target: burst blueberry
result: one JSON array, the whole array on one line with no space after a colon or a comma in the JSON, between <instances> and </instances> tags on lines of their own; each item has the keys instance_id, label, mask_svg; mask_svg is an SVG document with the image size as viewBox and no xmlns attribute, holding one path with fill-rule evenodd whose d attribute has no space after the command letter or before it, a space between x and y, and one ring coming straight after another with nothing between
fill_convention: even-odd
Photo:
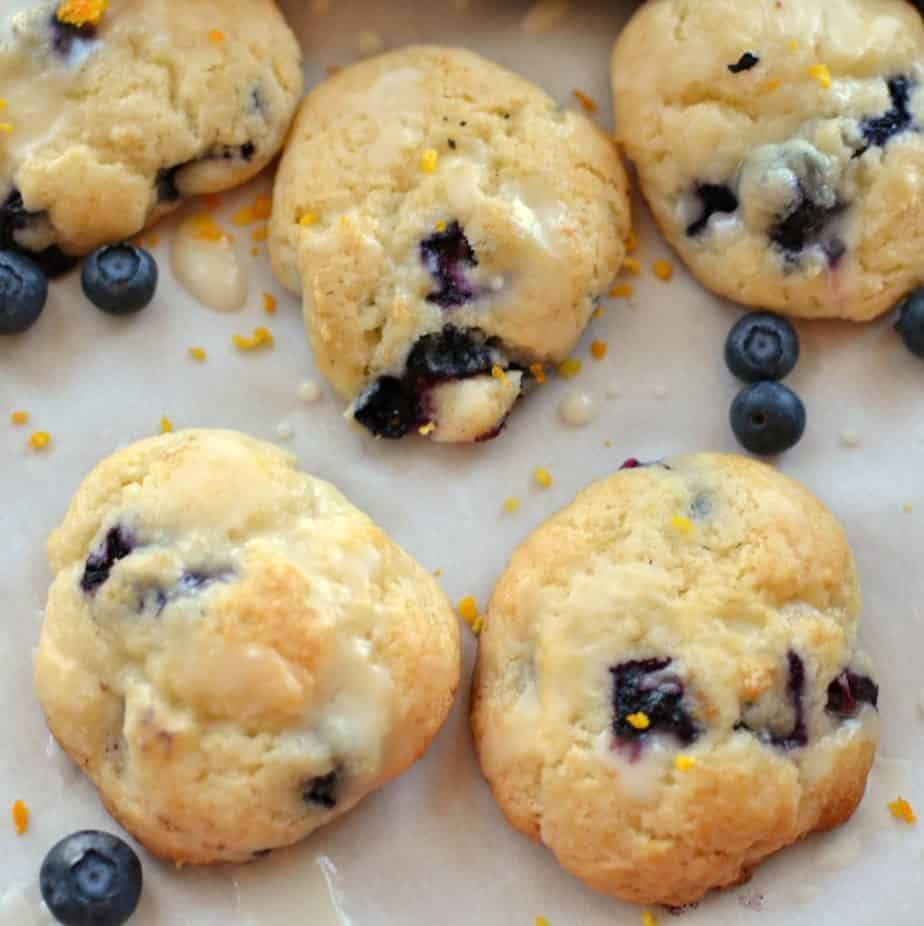
<instances>
[{"instance_id":1,"label":"burst blueberry","mask_svg":"<svg viewBox=\"0 0 924 926\"><path fill-rule=\"evenodd\" d=\"M156 290L158 279L157 265L151 254L143 249L127 243L103 246L89 256L83 268L82 277L83 290L88 299L104 312L118 316L133 314L145 308L152 300Z\"/></svg>"},{"instance_id":2,"label":"burst blueberry","mask_svg":"<svg viewBox=\"0 0 924 926\"><path fill-rule=\"evenodd\" d=\"M478 266L478 260L472 247L458 222L453 220L444 230L436 232L421 242L420 249L421 259L438 285L438 289L426 295L427 301L446 309L460 306L476 298L476 290L466 277L466 269Z\"/></svg>"},{"instance_id":3,"label":"burst blueberry","mask_svg":"<svg viewBox=\"0 0 924 926\"><path fill-rule=\"evenodd\" d=\"M109 579L113 566L130 555L135 548L134 539L120 526L116 526L108 531L101 545L91 553L86 562L84 571L81 581L81 588L86 594L93 595Z\"/></svg>"},{"instance_id":4,"label":"burst blueberry","mask_svg":"<svg viewBox=\"0 0 924 926\"><path fill-rule=\"evenodd\" d=\"M0 251L0 335L9 335L22 333L32 326L40 316L46 304L48 291L47 280L43 272L34 261L18 253L11 251Z\"/></svg>"},{"instance_id":5,"label":"burst blueberry","mask_svg":"<svg viewBox=\"0 0 924 926\"><path fill-rule=\"evenodd\" d=\"M909 351L918 357L924 359L924 287L920 287L909 294L899 306L899 318L895 327Z\"/></svg>"},{"instance_id":6,"label":"burst blueberry","mask_svg":"<svg viewBox=\"0 0 924 926\"><path fill-rule=\"evenodd\" d=\"M340 773L335 769L326 775L313 778L305 784L302 793L303 800L307 803L313 804L327 810L331 810L336 807L338 798L338 791L340 784Z\"/></svg>"},{"instance_id":7,"label":"burst blueberry","mask_svg":"<svg viewBox=\"0 0 924 926\"><path fill-rule=\"evenodd\" d=\"M411 385L396 377L386 376L378 379L371 384L357 401L353 415L355 420L375 436L394 440L402 438L421 423L421 415L418 398Z\"/></svg>"},{"instance_id":8,"label":"burst blueberry","mask_svg":"<svg viewBox=\"0 0 924 926\"><path fill-rule=\"evenodd\" d=\"M890 109L880 116L865 119L860 127L868 146L884 146L895 136L912 127L913 119L910 109L910 95L914 85L906 76L896 76L886 81L891 104Z\"/></svg>"},{"instance_id":9,"label":"burst blueberry","mask_svg":"<svg viewBox=\"0 0 924 926\"><path fill-rule=\"evenodd\" d=\"M780 383L765 381L750 386L741 391L732 404L730 415L731 426L738 441L749 452L760 455L773 455L785 452L795 446L802 438L806 425L806 412L803 402L795 393Z\"/></svg>"},{"instance_id":10,"label":"burst blueberry","mask_svg":"<svg viewBox=\"0 0 924 926\"><path fill-rule=\"evenodd\" d=\"M81 831L73 834L58 842L47 854L41 867L39 879L42 896L50 912L65 926L122 926L136 910L141 896L143 880L140 861L132 848L116 836L96 831Z\"/></svg>"},{"instance_id":11,"label":"burst blueberry","mask_svg":"<svg viewBox=\"0 0 924 926\"><path fill-rule=\"evenodd\" d=\"M609 669L613 680L612 700L614 733L618 740L638 746L642 740L654 734L667 734L686 746L690 744L699 736L699 729L689 713L684 699L685 687L679 676L669 670L673 660L666 658L653 658L626 662ZM643 723L638 722L641 717L645 718Z\"/></svg>"},{"instance_id":12,"label":"burst blueberry","mask_svg":"<svg viewBox=\"0 0 924 926\"><path fill-rule=\"evenodd\" d=\"M434 381L441 381L466 378L490 371L495 363L503 362L503 358L498 350L490 346L483 334L476 330L464 330L447 324L440 331L423 336L415 344L407 360L407 373L410 377Z\"/></svg>"},{"instance_id":13,"label":"burst blueberry","mask_svg":"<svg viewBox=\"0 0 924 926\"><path fill-rule=\"evenodd\" d=\"M735 729L750 732L762 741L785 751L789 751L807 746L808 740L808 733L805 715L805 698L806 676L804 663L801 657L794 651L790 650L787 654L787 671L786 694L792 713L792 726L787 730L777 730L751 726L745 718L737 724Z\"/></svg>"},{"instance_id":14,"label":"burst blueberry","mask_svg":"<svg viewBox=\"0 0 924 926\"><path fill-rule=\"evenodd\" d=\"M737 196L731 188L724 184L701 183L696 186L695 193L701 204L701 216L687 227L686 234L691 237L695 237L706 229L713 215L718 214L731 214L738 210L739 204Z\"/></svg>"},{"instance_id":15,"label":"burst blueberry","mask_svg":"<svg viewBox=\"0 0 924 926\"><path fill-rule=\"evenodd\" d=\"M864 703L878 709L879 687L870 677L855 673L848 669L841 673L828 687L827 694L826 711L842 719L848 719L856 716Z\"/></svg>"},{"instance_id":16,"label":"burst blueberry","mask_svg":"<svg viewBox=\"0 0 924 926\"><path fill-rule=\"evenodd\" d=\"M769 312L753 312L740 319L730 331L725 348L725 357L729 370L738 378L750 384L764 380L778 381L785 378L796 366L800 351L798 334L793 326L787 319Z\"/></svg>"}]
</instances>

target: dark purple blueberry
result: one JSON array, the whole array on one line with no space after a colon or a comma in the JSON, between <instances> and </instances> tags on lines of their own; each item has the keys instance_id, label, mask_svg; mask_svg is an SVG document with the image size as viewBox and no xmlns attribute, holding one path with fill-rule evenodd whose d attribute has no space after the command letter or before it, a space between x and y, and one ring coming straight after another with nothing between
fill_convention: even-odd
<instances>
[{"instance_id":1,"label":"dark purple blueberry","mask_svg":"<svg viewBox=\"0 0 924 926\"><path fill-rule=\"evenodd\" d=\"M478 266L478 260L458 221L452 221L445 230L437 232L422 241L420 248L421 259L440 288L427 295L427 301L446 309L460 306L476 297L476 289L466 279L466 268Z\"/></svg>"},{"instance_id":2,"label":"dark purple blueberry","mask_svg":"<svg viewBox=\"0 0 924 926\"><path fill-rule=\"evenodd\" d=\"M736 729L750 732L764 742L786 751L804 747L809 740L805 718L805 707L804 698L806 681L804 662L798 654L791 650L787 653L787 677L786 692L793 714L792 728L788 731L781 731L758 728L749 725L746 718L736 725Z\"/></svg>"},{"instance_id":3,"label":"dark purple blueberry","mask_svg":"<svg viewBox=\"0 0 924 926\"><path fill-rule=\"evenodd\" d=\"M728 65L728 69L731 73L736 74L744 72L754 68L760 61L759 57L749 52L745 52L736 63Z\"/></svg>"},{"instance_id":4,"label":"dark purple blueberry","mask_svg":"<svg viewBox=\"0 0 924 926\"><path fill-rule=\"evenodd\" d=\"M15 251L0 251L0 336L19 334L30 328L39 319L47 300L48 286L46 276L34 261Z\"/></svg>"},{"instance_id":5,"label":"dark purple blueberry","mask_svg":"<svg viewBox=\"0 0 924 926\"><path fill-rule=\"evenodd\" d=\"M22 246L17 238L17 232L24 231L34 224L47 221L47 212L32 212L26 209L20 192L16 189L12 189L0 207L0 249L15 250L25 254L38 265L47 277L54 278L70 271L78 262L78 258L66 254L54 245L50 246L39 252L33 252Z\"/></svg>"},{"instance_id":6,"label":"dark purple blueberry","mask_svg":"<svg viewBox=\"0 0 924 926\"><path fill-rule=\"evenodd\" d=\"M843 211L844 207L839 203L829 206L814 199L810 188L801 183L797 186L797 195L792 209L769 229L769 239L790 256L798 256L806 247L819 242L831 219ZM834 247L834 252L839 258L845 252Z\"/></svg>"},{"instance_id":7,"label":"dark purple blueberry","mask_svg":"<svg viewBox=\"0 0 924 926\"><path fill-rule=\"evenodd\" d=\"M122 926L135 912L141 896L143 881L141 864L134 850L115 835L94 831L81 831L73 834L58 842L47 854L42 864L39 877L41 894L50 912L63 926Z\"/></svg>"},{"instance_id":8,"label":"dark purple blueberry","mask_svg":"<svg viewBox=\"0 0 924 926\"><path fill-rule=\"evenodd\" d=\"M728 335L725 348L726 364L733 375L746 382L753 383L765 380L778 381L784 379L794 368L799 358L800 349L798 335L791 322L781 316L768 312L754 312L746 315L735 324Z\"/></svg>"},{"instance_id":9,"label":"dark purple blueberry","mask_svg":"<svg viewBox=\"0 0 924 926\"><path fill-rule=\"evenodd\" d=\"M702 183L696 186L695 193L702 205L702 210L699 218L687 227L686 234L691 237L697 236L706 229L713 215L734 213L739 208L739 201L733 190L725 184Z\"/></svg>"},{"instance_id":10,"label":"dark purple blueberry","mask_svg":"<svg viewBox=\"0 0 924 926\"><path fill-rule=\"evenodd\" d=\"M96 28L93 24L75 25L61 21L53 14L50 21L50 28L51 46L55 52L64 58L69 58L75 47L81 44L88 43L95 39L97 32Z\"/></svg>"},{"instance_id":11,"label":"dark purple blueberry","mask_svg":"<svg viewBox=\"0 0 924 926\"><path fill-rule=\"evenodd\" d=\"M668 470L672 469L669 465L661 461L642 461L634 457L630 457L622 463L619 471L641 468L659 467Z\"/></svg>"},{"instance_id":12,"label":"dark purple blueberry","mask_svg":"<svg viewBox=\"0 0 924 926\"><path fill-rule=\"evenodd\" d=\"M82 288L88 299L105 313L118 316L133 314L148 306L155 295L158 279L158 271L156 261L148 251L126 242L99 248L86 259L82 272Z\"/></svg>"},{"instance_id":13,"label":"dark purple blueberry","mask_svg":"<svg viewBox=\"0 0 924 926\"><path fill-rule=\"evenodd\" d=\"M911 128L913 119L910 110L910 96L914 83L904 76L898 76L888 79L887 84L892 107L883 115L866 119L862 122L861 127L867 146L885 146L892 137Z\"/></svg>"},{"instance_id":14,"label":"dark purple blueberry","mask_svg":"<svg viewBox=\"0 0 924 926\"><path fill-rule=\"evenodd\" d=\"M754 384L741 391L732 404L730 414L731 427L739 443L751 453L768 456L782 453L794 447L801 439L805 430L807 417L805 407L800 398L791 390L779 383L766 381Z\"/></svg>"},{"instance_id":15,"label":"dark purple blueberry","mask_svg":"<svg viewBox=\"0 0 924 926\"><path fill-rule=\"evenodd\" d=\"M481 332L476 330L463 330L451 325L446 325L440 331L421 337L415 344L408 358L406 366L408 376L413 379L421 379L429 381L441 381L466 378L490 371L495 364L504 360L497 349L491 347Z\"/></svg>"},{"instance_id":16,"label":"dark purple blueberry","mask_svg":"<svg viewBox=\"0 0 924 926\"><path fill-rule=\"evenodd\" d=\"M613 680L612 702L614 714L613 729L617 739L625 743L637 745L650 736L660 734L672 736L682 744L689 746L701 733L686 708L684 701L684 684L678 675L667 671L673 661L669 658L632 661L620 664L610 669ZM643 729L633 725L628 718L644 714L649 724Z\"/></svg>"},{"instance_id":17,"label":"dark purple blueberry","mask_svg":"<svg viewBox=\"0 0 924 926\"><path fill-rule=\"evenodd\" d=\"M310 780L303 786L302 797L306 803L314 804L327 810L333 810L337 804L337 793L340 783L340 772L336 768L326 775L317 777Z\"/></svg>"},{"instance_id":18,"label":"dark purple blueberry","mask_svg":"<svg viewBox=\"0 0 924 926\"><path fill-rule=\"evenodd\" d=\"M112 569L115 563L129 556L135 548L134 540L120 525L109 530L100 546L90 554L86 562L84 573L81 580L81 588L87 594L92 595L104 584L108 581Z\"/></svg>"},{"instance_id":19,"label":"dark purple blueberry","mask_svg":"<svg viewBox=\"0 0 924 926\"><path fill-rule=\"evenodd\" d=\"M399 378L387 376L375 380L358 399L354 411L354 419L375 436L390 439L399 439L422 424L419 399L412 385Z\"/></svg>"},{"instance_id":20,"label":"dark purple blueberry","mask_svg":"<svg viewBox=\"0 0 924 926\"><path fill-rule=\"evenodd\" d=\"M874 708L878 709L879 687L870 677L856 674L848 669L841 673L830 685L827 692L826 710L831 713L843 719L848 719L858 715L862 704L869 704Z\"/></svg>"},{"instance_id":21,"label":"dark purple blueberry","mask_svg":"<svg viewBox=\"0 0 924 926\"><path fill-rule=\"evenodd\" d=\"M919 287L910 293L899 305L899 318L895 327L910 352L916 356L924 359L924 287Z\"/></svg>"}]
</instances>

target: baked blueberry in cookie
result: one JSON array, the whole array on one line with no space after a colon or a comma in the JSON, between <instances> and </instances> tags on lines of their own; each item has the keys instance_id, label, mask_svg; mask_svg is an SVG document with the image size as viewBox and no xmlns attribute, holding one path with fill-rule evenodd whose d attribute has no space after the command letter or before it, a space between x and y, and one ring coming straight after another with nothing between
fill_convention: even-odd
<instances>
[{"instance_id":1,"label":"baked blueberry in cookie","mask_svg":"<svg viewBox=\"0 0 924 926\"><path fill-rule=\"evenodd\" d=\"M350 404L348 416L378 437L397 438L416 433L444 443L481 442L497 435L524 391L530 366L559 364L567 358L623 260L630 221L625 173L613 143L583 115L562 111L546 93L518 76L465 50L423 46L392 52L345 69L313 89L303 104L276 178L269 255L282 283L302 295L307 329L319 368ZM362 126L363 143L356 145L357 124Z\"/></svg>"},{"instance_id":2,"label":"baked blueberry in cookie","mask_svg":"<svg viewBox=\"0 0 924 926\"><path fill-rule=\"evenodd\" d=\"M738 884L766 857L816 830L828 829L848 819L862 798L878 740L878 689L857 637L861 601L851 549L839 523L806 489L769 467L744 457L702 454L671 459L668 466L634 466L593 485L524 541L497 582L485 615L473 685L472 725L482 771L510 824L552 850L564 867L596 889L631 902L679 907L696 901L711 889Z\"/></svg>"},{"instance_id":3,"label":"baked blueberry in cookie","mask_svg":"<svg viewBox=\"0 0 924 926\"><path fill-rule=\"evenodd\" d=\"M0 45L0 79L4 101L4 159L0 171L0 246L30 252L50 276L64 271L96 247L132 237L188 196L227 189L248 180L269 163L281 147L302 86L299 46L275 5L261 0L205 0L188 5L175 0L154 4L87 4L40 0L23 12L8 15Z\"/></svg>"},{"instance_id":4,"label":"baked blueberry in cookie","mask_svg":"<svg viewBox=\"0 0 924 926\"><path fill-rule=\"evenodd\" d=\"M95 784L107 809L152 853L185 863L244 862L300 840L403 772L423 754L450 710L460 671L458 619L433 578L333 487L298 470L292 457L267 444L228 431L186 431L142 441L99 463L80 489L63 523L49 540L48 553L54 574L35 663L35 684L49 727L60 744Z\"/></svg>"},{"instance_id":5,"label":"baked blueberry in cookie","mask_svg":"<svg viewBox=\"0 0 924 926\"><path fill-rule=\"evenodd\" d=\"M616 42L611 65L618 136L637 168L642 191L661 229L694 274L707 288L734 301L795 316L869 320L887 311L924 280L919 254L924 246L924 211L912 193L924 183L924 89L918 75L924 51L924 20L907 0L829 0L821 16L817 4L779 3L774 0L717 0L699 4L684 0L653 0L641 5Z\"/></svg>"}]
</instances>

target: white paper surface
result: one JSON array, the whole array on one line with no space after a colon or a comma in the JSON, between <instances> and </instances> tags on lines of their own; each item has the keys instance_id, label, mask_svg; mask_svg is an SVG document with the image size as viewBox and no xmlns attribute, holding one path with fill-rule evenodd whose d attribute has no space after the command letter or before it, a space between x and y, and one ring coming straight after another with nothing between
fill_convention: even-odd
<instances>
[{"instance_id":1,"label":"white paper surface","mask_svg":"<svg viewBox=\"0 0 924 926\"><path fill-rule=\"evenodd\" d=\"M483 605L514 544L588 482L613 470L627 456L649 458L702 449L735 450L726 415L737 387L721 361L725 334L738 314L691 283L679 267L672 283L660 283L650 272L651 261L669 255L640 209L642 273L633 300L610 303L580 350L585 369L576 381L553 380L520 406L500 441L474 448L441 448L413 439L396 446L366 439L343 424L342 405L326 386L318 404L302 404L296 390L304 379L318 380L302 331L298 304L271 279L265 258L253 259L246 229L237 242L252 271L248 306L238 315L217 315L194 302L173 285L167 257L173 220L158 228L162 283L155 304L133 320L107 319L83 300L75 277L54 284L44 317L27 336L0 341L0 628L4 670L0 674L0 923L47 923L30 904L41 859L51 843L79 827L113 828L92 789L49 739L33 694L30 670L49 578L42 547L84 474L114 448L157 431L163 414L178 426L232 426L273 441L283 420L295 428L289 445L306 469L329 478L430 568L440 568L451 599L474 594ZM805 440L779 464L818 493L844 522L855 546L867 598L864 637L878 664L883 724L882 757L861 812L847 830L788 850L761 868L749 885L710 898L679 921L691 926L861 924L911 926L924 922L923 829L893 822L884 805L900 793L924 814L921 653L924 642L924 364L905 352L887 319L865 328L834 324L802 325L803 358L791 381L809 406ZM551 855L507 828L479 775L467 729L467 680L452 716L427 758L398 782L304 844L245 869L175 870L142 854L147 887L134 923L209 926L397 926L401 924L531 926L539 913L554 926L617 926L640 923L639 910L596 895L560 870ZM467 45L537 80L567 106L576 87L597 100L607 120L609 45L633 4L575 0L563 22L546 34L529 35L519 27L529 4L473 2L464 12L451 3L333 1L324 16L307 0L283 3L304 44L310 83L329 65L353 62L362 29L375 31L390 48L418 40ZM600 415L586 428L569 429L558 420L557 404L575 389L587 390L599 401ZM230 337L268 322L277 338L275 351L245 355L231 348ZM7 808L21 797L34 814L27 836L15 836ZM50 430L55 445L43 455L25 449L32 427ZM609 341L608 358L595 363L586 352L590 336ZM542 492L529 479L538 464L551 470L555 484ZM280 298L277 316L268 320L260 308L264 290ZM225 200L225 218L267 179ZM185 355L193 344L208 349L208 363L194 365ZM14 408L31 412L29 429L9 426ZM517 515L501 514L502 501L513 494L523 502ZM853 430L861 444L848 450L839 437ZM475 646L466 634L466 679Z\"/></svg>"}]
</instances>

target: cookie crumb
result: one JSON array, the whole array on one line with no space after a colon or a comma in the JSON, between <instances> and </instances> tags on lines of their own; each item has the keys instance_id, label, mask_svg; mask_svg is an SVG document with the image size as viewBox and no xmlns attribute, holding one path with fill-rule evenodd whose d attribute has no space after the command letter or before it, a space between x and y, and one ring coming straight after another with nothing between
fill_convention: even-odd
<instances>
[{"instance_id":1,"label":"cookie crumb","mask_svg":"<svg viewBox=\"0 0 924 926\"><path fill-rule=\"evenodd\" d=\"M569 358L560 364L557 371L558 375L566 379L572 379L579 375L582 369L582 361L576 358Z\"/></svg>"},{"instance_id":2,"label":"cookie crumb","mask_svg":"<svg viewBox=\"0 0 924 926\"><path fill-rule=\"evenodd\" d=\"M553 484L553 478L550 472L545 467L537 467L534 472L534 479L542 489L547 489Z\"/></svg>"},{"instance_id":3,"label":"cookie crumb","mask_svg":"<svg viewBox=\"0 0 924 926\"><path fill-rule=\"evenodd\" d=\"M840 432L838 436L839 443L844 447L851 448L857 448L861 443L861 439L858 432L851 428L843 428Z\"/></svg>"},{"instance_id":4,"label":"cookie crumb","mask_svg":"<svg viewBox=\"0 0 924 926\"><path fill-rule=\"evenodd\" d=\"M292 424L288 421L281 421L276 428L276 435L281 440L289 440L293 438L295 432Z\"/></svg>"},{"instance_id":5,"label":"cookie crumb","mask_svg":"<svg viewBox=\"0 0 924 926\"><path fill-rule=\"evenodd\" d=\"M423 153L421 159L421 169L426 173L431 174L435 172L438 166L439 158L439 154L437 150L433 148L428 148Z\"/></svg>"},{"instance_id":6,"label":"cookie crumb","mask_svg":"<svg viewBox=\"0 0 924 926\"><path fill-rule=\"evenodd\" d=\"M649 729L651 723L648 715L643 712L639 712L629 715L625 718L628 724L633 727L634 730L643 731Z\"/></svg>"},{"instance_id":7,"label":"cookie crumb","mask_svg":"<svg viewBox=\"0 0 924 926\"><path fill-rule=\"evenodd\" d=\"M30 417L28 412L22 411L14 411L10 417L11 424L18 427L23 426L28 423Z\"/></svg>"},{"instance_id":8,"label":"cookie crumb","mask_svg":"<svg viewBox=\"0 0 924 926\"><path fill-rule=\"evenodd\" d=\"M909 825L913 825L916 821L916 816L910 804L903 797L898 797L895 801L888 804L888 808L895 819Z\"/></svg>"},{"instance_id":9,"label":"cookie crumb","mask_svg":"<svg viewBox=\"0 0 924 926\"><path fill-rule=\"evenodd\" d=\"M691 770L695 766L696 762L695 758L684 754L680 754L675 757L674 765L677 771L684 772Z\"/></svg>"},{"instance_id":10,"label":"cookie crumb","mask_svg":"<svg viewBox=\"0 0 924 926\"><path fill-rule=\"evenodd\" d=\"M299 399L307 404L316 402L320 399L322 395L320 387L315 382L306 380L299 385L297 393Z\"/></svg>"},{"instance_id":11,"label":"cookie crumb","mask_svg":"<svg viewBox=\"0 0 924 926\"><path fill-rule=\"evenodd\" d=\"M28 831L30 816L30 811L26 804L21 800L16 800L13 804L11 810L11 814L15 830L18 836L24 835Z\"/></svg>"},{"instance_id":12,"label":"cookie crumb","mask_svg":"<svg viewBox=\"0 0 924 926\"><path fill-rule=\"evenodd\" d=\"M459 601L457 607L459 615L466 624L468 624L472 631L476 636L480 635L483 628L483 618L479 611L476 599L472 596L466 596Z\"/></svg>"},{"instance_id":13,"label":"cookie crumb","mask_svg":"<svg viewBox=\"0 0 924 926\"><path fill-rule=\"evenodd\" d=\"M543 364L539 363L535 363L529 366L530 373L533 375L537 384L544 384L546 381L546 376Z\"/></svg>"},{"instance_id":14,"label":"cookie crumb","mask_svg":"<svg viewBox=\"0 0 924 926\"><path fill-rule=\"evenodd\" d=\"M609 297L613 299L624 298L629 299L634 293L634 288L628 284L618 284L613 286L609 293Z\"/></svg>"},{"instance_id":15,"label":"cookie crumb","mask_svg":"<svg viewBox=\"0 0 924 926\"><path fill-rule=\"evenodd\" d=\"M172 421L168 417L162 416L160 423L160 434L168 434L174 432L174 426Z\"/></svg>"},{"instance_id":16,"label":"cookie crumb","mask_svg":"<svg viewBox=\"0 0 924 926\"><path fill-rule=\"evenodd\" d=\"M503 511L508 514L516 513L519 509L520 505L520 500L516 497L508 497L503 504Z\"/></svg>"},{"instance_id":17,"label":"cookie crumb","mask_svg":"<svg viewBox=\"0 0 924 926\"><path fill-rule=\"evenodd\" d=\"M270 330L264 327L259 327L254 329L253 334L249 337L235 334L232 339L234 346L240 350L245 352L258 350L264 348L272 348L274 345L274 339Z\"/></svg>"},{"instance_id":18,"label":"cookie crumb","mask_svg":"<svg viewBox=\"0 0 924 926\"><path fill-rule=\"evenodd\" d=\"M207 353L203 348L197 347L190 347L188 350L188 356L197 363L204 363L207 358Z\"/></svg>"},{"instance_id":19,"label":"cookie crumb","mask_svg":"<svg viewBox=\"0 0 924 926\"><path fill-rule=\"evenodd\" d=\"M598 105L590 96L577 89L573 89L573 96L577 99L583 110L589 113L596 113L598 110Z\"/></svg>"},{"instance_id":20,"label":"cookie crumb","mask_svg":"<svg viewBox=\"0 0 924 926\"><path fill-rule=\"evenodd\" d=\"M598 340L594 340L591 345L590 352L592 357L596 360L602 360L607 356L608 348L608 344L606 341Z\"/></svg>"},{"instance_id":21,"label":"cookie crumb","mask_svg":"<svg viewBox=\"0 0 924 926\"><path fill-rule=\"evenodd\" d=\"M652 271L657 278L664 282L669 282L673 277L674 272L672 264L666 260L657 260L652 265Z\"/></svg>"},{"instance_id":22,"label":"cookie crumb","mask_svg":"<svg viewBox=\"0 0 924 926\"><path fill-rule=\"evenodd\" d=\"M263 309L266 314L273 315L276 313L277 305L277 301L275 296L268 292L263 292Z\"/></svg>"},{"instance_id":23,"label":"cookie crumb","mask_svg":"<svg viewBox=\"0 0 924 926\"><path fill-rule=\"evenodd\" d=\"M832 82L832 76L830 70L827 65L820 63L812 65L809 69L809 75L816 80L823 89L830 89Z\"/></svg>"},{"instance_id":24,"label":"cookie crumb","mask_svg":"<svg viewBox=\"0 0 924 926\"><path fill-rule=\"evenodd\" d=\"M94 26L98 25L108 6L108 0L62 0L57 7L56 17L59 22L76 27Z\"/></svg>"},{"instance_id":25,"label":"cookie crumb","mask_svg":"<svg viewBox=\"0 0 924 926\"><path fill-rule=\"evenodd\" d=\"M44 451L50 446L52 438L49 432L45 431L35 431L29 438L28 443L30 448L36 451Z\"/></svg>"}]
</instances>

